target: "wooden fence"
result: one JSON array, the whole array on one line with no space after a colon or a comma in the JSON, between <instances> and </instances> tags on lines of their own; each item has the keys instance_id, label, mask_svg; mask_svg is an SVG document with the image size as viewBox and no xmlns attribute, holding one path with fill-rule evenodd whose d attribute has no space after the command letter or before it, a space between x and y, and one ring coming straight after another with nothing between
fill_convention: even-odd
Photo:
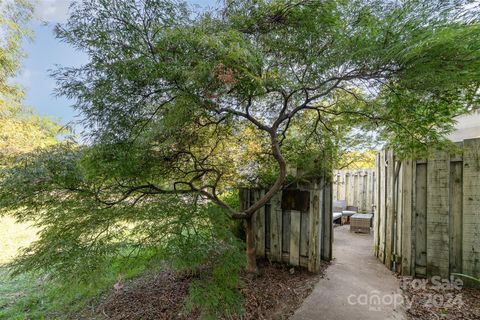
<instances>
[{"instance_id":1,"label":"wooden fence","mask_svg":"<svg viewBox=\"0 0 480 320\"><path fill-rule=\"evenodd\" d=\"M320 260L330 261L332 257L332 202L331 183L318 182L305 187L289 188L278 193L262 208L254 214L255 246L258 257L265 257L273 261L288 263L292 265L305 267L312 272L320 272ZM265 191L257 189L242 189L240 195L242 210L262 196Z\"/></svg>"},{"instance_id":2,"label":"wooden fence","mask_svg":"<svg viewBox=\"0 0 480 320\"><path fill-rule=\"evenodd\" d=\"M370 213L374 211L375 197L374 187L375 185L375 169L361 169L359 170L334 170L333 175L333 200L346 200L347 205L358 207L359 212L366 212Z\"/></svg>"},{"instance_id":3,"label":"wooden fence","mask_svg":"<svg viewBox=\"0 0 480 320\"><path fill-rule=\"evenodd\" d=\"M376 175L378 179L374 189L377 194L377 210L374 221L374 251L379 260L391 269L394 263L398 271L405 275L428 277L438 275L447 278L452 271L480 277L480 139L471 139L461 142L462 153L453 155L437 151L430 158L404 161L400 165L392 151L383 151L377 157Z\"/></svg>"}]
</instances>

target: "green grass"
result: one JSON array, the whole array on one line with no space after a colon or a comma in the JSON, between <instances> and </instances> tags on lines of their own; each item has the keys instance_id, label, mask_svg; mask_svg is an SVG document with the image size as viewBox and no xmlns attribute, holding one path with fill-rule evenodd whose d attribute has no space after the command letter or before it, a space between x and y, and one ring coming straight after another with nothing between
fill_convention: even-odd
<instances>
[{"instance_id":1,"label":"green grass","mask_svg":"<svg viewBox=\"0 0 480 320\"><path fill-rule=\"evenodd\" d=\"M18 253L21 247L27 246L36 239L36 229L27 224L16 223L12 217L7 216L5 217L0 217L0 319L29 319L28 314L32 305L39 306L43 305L41 297L44 292L44 285L42 279L34 276L26 274L13 278L10 277L8 269L5 265L13 260ZM40 316L35 319L41 319Z\"/></svg>"},{"instance_id":2,"label":"green grass","mask_svg":"<svg viewBox=\"0 0 480 320\"><path fill-rule=\"evenodd\" d=\"M9 262L16 256L18 252L21 247L27 246L36 239L36 229L28 224L24 223L20 224L15 222L14 218L7 216L3 217L0 217L0 266Z\"/></svg>"},{"instance_id":3,"label":"green grass","mask_svg":"<svg viewBox=\"0 0 480 320\"><path fill-rule=\"evenodd\" d=\"M72 277L72 283L63 283L51 281L31 274L24 274L14 278L9 277L5 268L0 268L0 319L13 319L17 320L30 319L76 319L78 314L87 315L88 319L98 319L98 314L93 315L88 311L98 304L98 299L105 293L112 292L112 286L117 280L117 273L114 265L112 268L105 274L90 283L79 283ZM145 269L137 268L124 275L124 279L129 279L135 277Z\"/></svg>"},{"instance_id":4,"label":"green grass","mask_svg":"<svg viewBox=\"0 0 480 320\"><path fill-rule=\"evenodd\" d=\"M39 314L45 306L45 287L43 282L37 277L26 274L13 278L10 277L7 269L4 267L0 269L0 319L41 319L46 317Z\"/></svg>"},{"instance_id":5,"label":"green grass","mask_svg":"<svg viewBox=\"0 0 480 320\"><path fill-rule=\"evenodd\" d=\"M127 271L121 268L120 258L111 262L104 272L89 283L81 283L75 282L73 277L69 283L61 283L49 280L48 277L32 274L24 274L12 278L6 265L18 254L20 248L28 245L36 239L36 230L27 224L17 224L12 217L2 217L0 223L0 319L18 320L29 319L70 319L72 315L90 309L90 304L95 304L97 298L110 291L121 273L124 280L130 279L145 271L146 263L142 263L142 257L136 257L137 264L132 265ZM148 257L147 251L144 258ZM92 318L89 314L88 318Z\"/></svg>"}]
</instances>

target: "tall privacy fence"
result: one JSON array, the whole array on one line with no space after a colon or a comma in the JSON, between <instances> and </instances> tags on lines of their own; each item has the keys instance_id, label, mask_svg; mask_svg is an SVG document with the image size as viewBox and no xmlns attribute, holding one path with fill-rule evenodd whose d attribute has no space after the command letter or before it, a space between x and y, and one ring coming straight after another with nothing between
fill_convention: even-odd
<instances>
[{"instance_id":1,"label":"tall privacy fence","mask_svg":"<svg viewBox=\"0 0 480 320\"><path fill-rule=\"evenodd\" d=\"M436 275L447 277L454 272L480 277L480 139L469 139L460 143L463 148L461 154L452 155L437 151L430 158L403 161L399 168L394 155L391 151L383 151L377 157L376 172L377 180L375 191L378 195L377 200L377 210L374 222L375 255L390 269L394 265L401 274L425 277Z\"/></svg>"},{"instance_id":2,"label":"tall privacy fence","mask_svg":"<svg viewBox=\"0 0 480 320\"><path fill-rule=\"evenodd\" d=\"M272 261L285 262L295 266L307 267L310 272L320 272L320 260L330 261L332 257L332 202L331 183L322 180L308 185L285 189L278 193L262 208L255 212L253 221L255 233L255 244L257 257L266 257ZM266 190L254 189L241 189L240 194L242 210L252 204L264 194Z\"/></svg>"},{"instance_id":3,"label":"tall privacy fence","mask_svg":"<svg viewBox=\"0 0 480 320\"><path fill-rule=\"evenodd\" d=\"M358 207L358 212L366 212L370 213L374 211L375 197L374 187L375 187L375 169L360 169L358 170L334 170L332 182L333 184L333 200L345 200L347 205Z\"/></svg>"}]
</instances>

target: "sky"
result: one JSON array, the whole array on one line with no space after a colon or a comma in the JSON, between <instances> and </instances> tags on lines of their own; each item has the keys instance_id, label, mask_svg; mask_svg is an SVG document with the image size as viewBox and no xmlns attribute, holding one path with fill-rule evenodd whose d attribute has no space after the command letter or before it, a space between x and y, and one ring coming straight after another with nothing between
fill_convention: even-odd
<instances>
[{"instance_id":1,"label":"sky","mask_svg":"<svg viewBox=\"0 0 480 320\"><path fill-rule=\"evenodd\" d=\"M87 62L87 56L55 38L53 29L56 24L65 22L68 17L68 8L71 0L37 0L35 9L34 18L29 24L35 35L33 41L25 41L24 48L27 56L23 61L23 66L19 75L13 81L21 86L26 91L25 103L40 115L51 117L59 121L62 125L66 125L78 119L72 107L72 102L62 97L55 97L54 90L56 85L54 79L49 76L51 70L56 69L56 66L78 66ZM215 0L187 0L192 4L196 4L204 7L209 5L213 6L218 2Z\"/></svg>"}]
</instances>

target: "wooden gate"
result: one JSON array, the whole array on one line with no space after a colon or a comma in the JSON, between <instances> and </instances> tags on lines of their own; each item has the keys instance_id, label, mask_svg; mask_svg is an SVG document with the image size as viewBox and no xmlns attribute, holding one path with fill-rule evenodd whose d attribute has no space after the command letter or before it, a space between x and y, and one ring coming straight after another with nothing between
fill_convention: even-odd
<instances>
[{"instance_id":1,"label":"wooden gate","mask_svg":"<svg viewBox=\"0 0 480 320\"><path fill-rule=\"evenodd\" d=\"M317 182L307 186L285 189L278 193L262 208L254 214L255 243L257 256L267 258L273 261L285 262L295 266L307 267L310 272L320 272L320 260L330 261L332 257L332 200L331 183ZM253 203L263 195L266 190L254 189L242 189L240 193L242 210Z\"/></svg>"}]
</instances>

